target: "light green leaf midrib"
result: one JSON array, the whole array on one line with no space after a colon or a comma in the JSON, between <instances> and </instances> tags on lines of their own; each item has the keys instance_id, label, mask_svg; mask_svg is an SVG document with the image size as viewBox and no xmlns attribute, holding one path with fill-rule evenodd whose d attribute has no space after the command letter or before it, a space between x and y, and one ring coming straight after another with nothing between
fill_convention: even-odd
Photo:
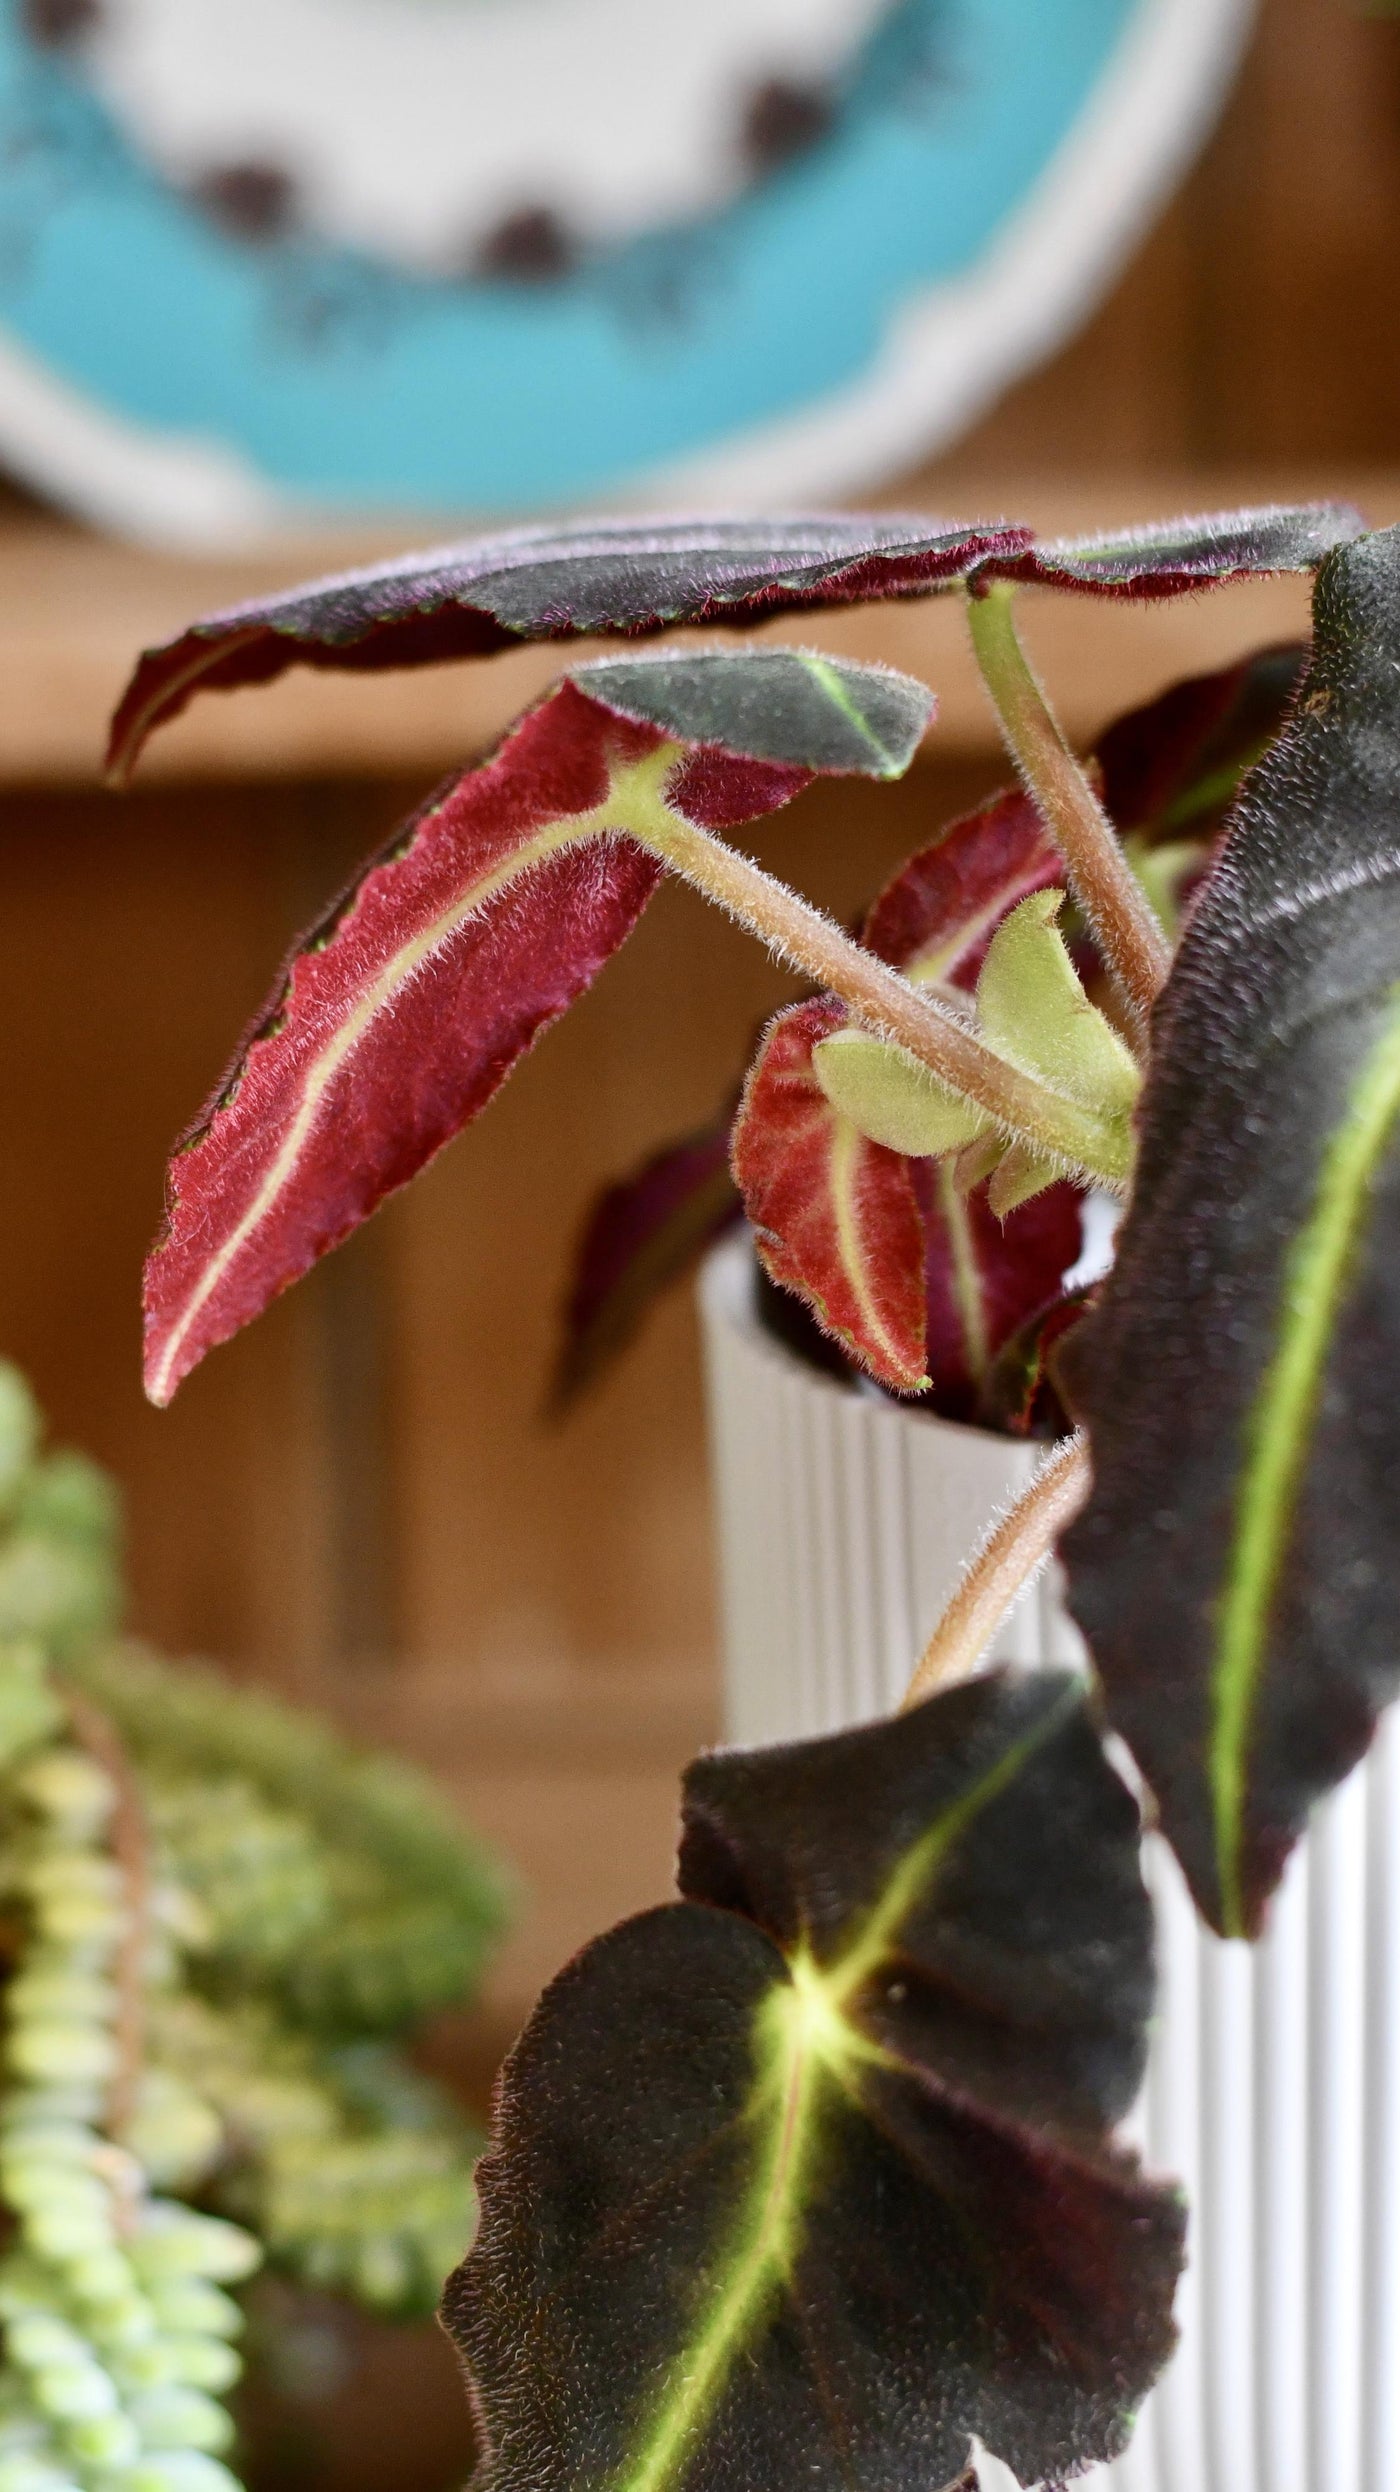
<instances>
[{"instance_id":1,"label":"light green leaf midrib","mask_svg":"<svg viewBox=\"0 0 1400 2492\"><path fill-rule=\"evenodd\" d=\"M707 2311L681 2351L635 2456L612 2478L618 2492L680 2492L696 2460L696 2436L712 2418L738 2357L754 2342L788 2283L801 2245L801 2215L818 2139L819 2104L835 2090L859 2104L856 2076L861 2066L894 2064L890 2054L850 2021L846 2011L894 1945L900 1926L977 1816L1008 1787L1083 1698L1074 1684L1018 1739L1012 1741L894 1864L881 1895L836 1961L823 1967L802 1947L788 1961L789 1980L768 1993L756 2016L756 2083L745 2117L767 2128L766 2144L727 2253L705 2295Z\"/></svg>"},{"instance_id":2,"label":"light green leaf midrib","mask_svg":"<svg viewBox=\"0 0 1400 2492\"><path fill-rule=\"evenodd\" d=\"M1208 1769L1212 1800L1222 1925L1228 1935L1245 1934L1243 1851L1250 1748L1272 1620L1329 1355L1369 1212L1372 1181L1400 1110L1400 989L1391 988L1384 1024L1353 1083L1343 1116L1324 1153L1311 1210L1287 1257L1274 1350L1247 1423L1245 1465L1235 1503L1235 1524L1225 1583L1217 1606Z\"/></svg>"}]
</instances>

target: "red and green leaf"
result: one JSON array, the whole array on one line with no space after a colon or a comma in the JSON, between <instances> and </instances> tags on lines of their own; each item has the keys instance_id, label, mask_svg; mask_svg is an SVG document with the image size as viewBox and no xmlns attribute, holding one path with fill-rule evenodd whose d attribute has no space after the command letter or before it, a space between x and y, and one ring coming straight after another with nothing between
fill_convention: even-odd
<instances>
[{"instance_id":1,"label":"red and green leaf","mask_svg":"<svg viewBox=\"0 0 1400 2492\"><path fill-rule=\"evenodd\" d=\"M974 2436L1027 2483L1066 2478L1123 2447L1137 2405L1170 2352L1183 2219L1176 2193L1148 2182L1113 2134L1140 2081L1153 1987L1151 1917L1138 1863L1138 1812L1104 1757L1079 1684L1063 1675L997 1672L892 1721L786 1749L705 1757L687 1775L678 1903L639 1916L587 1948L548 1990L501 2076L490 2151L479 2168L481 2232L446 2293L444 2320L468 2365L483 2442L483 2492L741 2492L791 2482L949 2492L967 2468Z\"/></svg>"},{"instance_id":2,"label":"red and green leaf","mask_svg":"<svg viewBox=\"0 0 1400 2492\"><path fill-rule=\"evenodd\" d=\"M1000 521L953 524L897 514L746 520L645 521L528 531L405 556L276 594L209 617L142 657L114 719L108 759L113 776L127 775L151 732L179 715L195 692L267 683L294 665L366 671L482 655L525 641L647 634L685 623L735 628L787 612L929 594L963 580L1027 579L1062 589L1130 597L1168 596L1259 573L1309 569L1363 524L1346 505L1319 505L1209 516L1111 537L1036 543L1030 528Z\"/></svg>"},{"instance_id":3,"label":"red and green leaf","mask_svg":"<svg viewBox=\"0 0 1400 2492\"><path fill-rule=\"evenodd\" d=\"M1363 534L1366 522L1352 506L1336 502L1258 508L1203 515L1080 539L1042 540L1009 557L992 555L972 573L973 582L1000 578L1030 582L1055 589L1138 599L1172 597L1250 577L1314 571L1334 548Z\"/></svg>"},{"instance_id":4,"label":"red and green leaf","mask_svg":"<svg viewBox=\"0 0 1400 2492\"><path fill-rule=\"evenodd\" d=\"M1040 812L1021 790L1001 791L972 812L949 823L936 840L910 858L893 877L868 911L860 938L869 949L918 984L974 991L994 932L1010 910L1031 893L1064 881L1064 864L1047 836Z\"/></svg>"},{"instance_id":5,"label":"red and green leaf","mask_svg":"<svg viewBox=\"0 0 1400 2492\"><path fill-rule=\"evenodd\" d=\"M207 1350L237 1330L410 1177L485 1105L532 1042L586 987L634 926L662 871L644 842L677 817L714 829L773 810L824 770L887 776L910 760L931 707L925 688L887 673L770 649L743 656L609 660L578 669L521 723L493 759L447 788L368 868L335 911L301 943L224 1083L173 1161L167 1221L147 1272L147 1383L162 1403Z\"/></svg>"},{"instance_id":6,"label":"red and green leaf","mask_svg":"<svg viewBox=\"0 0 1400 2492\"><path fill-rule=\"evenodd\" d=\"M144 653L113 722L108 767L119 777L129 772L150 734L177 716L197 692L266 683L297 664L324 669L383 670L483 655L522 643L596 636L644 636L678 625L716 624L731 630L785 613L920 594L963 576L971 564L995 552L1013 553L1030 541L1030 531L995 521L954 525L897 514L757 520L655 520L534 529L404 556L246 603L197 623L172 642Z\"/></svg>"},{"instance_id":7,"label":"red and green leaf","mask_svg":"<svg viewBox=\"0 0 1400 2492\"><path fill-rule=\"evenodd\" d=\"M638 1170L603 1191L589 1214L574 1252L571 1286L551 1397L555 1409L567 1408L632 1339L656 1296L692 1270L703 1253L743 1217L743 1205L728 1164L733 1110L728 1108L719 1120L650 1157Z\"/></svg>"},{"instance_id":8,"label":"red and green leaf","mask_svg":"<svg viewBox=\"0 0 1400 2492\"><path fill-rule=\"evenodd\" d=\"M986 1394L1009 1340L1057 1293L1065 1273L1079 1260L1082 1244L1082 1194L1066 1181L1054 1183L1002 1219L990 1208L985 1184L962 1192L949 1163L918 1162L915 1181L925 1216L926 1363L932 1381L931 1404L945 1418L989 1424Z\"/></svg>"},{"instance_id":9,"label":"red and green leaf","mask_svg":"<svg viewBox=\"0 0 1400 2492\"><path fill-rule=\"evenodd\" d=\"M830 1337L887 1388L901 1393L930 1391L930 1406L950 1418L974 1418L984 1379L1004 1341L1052 1293L1081 1250L1080 1192L1060 1181L1000 1221L989 1207L985 1186L962 1191L952 1162L915 1159L869 1139L831 1102L814 1062L814 1050L847 1026L845 1008L825 997L787 1010L770 1026L754 1063L734 1130L733 1163L762 1263L772 1279L799 1295Z\"/></svg>"},{"instance_id":10,"label":"red and green leaf","mask_svg":"<svg viewBox=\"0 0 1400 2492\"><path fill-rule=\"evenodd\" d=\"M1203 1912L1228 1934L1252 1934L1314 1803L1358 1761L1400 1680L1400 1537L1395 1529L1400 1459L1400 1285L1400 532L1388 530L1333 555L1318 578L1313 663L1289 724L1245 787L1157 1008L1134 1195L1099 1303L1064 1347L1064 1373L1093 1445L1094 1495L1065 1543L1073 1610L1090 1641L1112 1719L1136 1755Z\"/></svg>"},{"instance_id":11,"label":"red and green leaf","mask_svg":"<svg viewBox=\"0 0 1400 2492\"><path fill-rule=\"evenodd\" d=\"M763 1264L775 1281L801 1295L825 1329L861 1365L894 1389L919 1392L928 1382L925 1357L924 1230L910 1159L867 1140L829 1101L814 1070L813 1049L847 1024L844 1005L821 997L782 1012L770 1026L751 1069L733 1134L733 1166Z\"/></svg>"},{"instance_id":12,"label":"red and green leaf","mask_svg":"<svg viewBox=\"0 0 1400 2492\"><path fill-rule=\"evenodd\" d=\"M1257 763L1281 729L1306 663L1307 649L1296 643L1265 648L1227 667L1176 683L1156 699L1118 718L1097 743L1102 800L1121 835L1137 834L1152 843L1213 835L1247 772Z\"/></svg>"}]
</instances>

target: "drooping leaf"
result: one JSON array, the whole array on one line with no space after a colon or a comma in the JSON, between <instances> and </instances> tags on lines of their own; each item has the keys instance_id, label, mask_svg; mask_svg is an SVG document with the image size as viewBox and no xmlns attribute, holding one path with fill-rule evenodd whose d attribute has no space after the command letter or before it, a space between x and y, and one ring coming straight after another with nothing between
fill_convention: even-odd
<instances>
[{"instance_id":1,"label":"drooping leaf","mask_svg":"<svg viewBox=\"0 0 1400 2492\"><path fill-rule=\"evenodd\" d=\"M926 1358L933 1385L930 1402L944 1418L994 1425L987 1400L989 1383L1009 1341L1058 1291L1064 1275L1078 1260L1082 1249L1082 1197L1078 1187L1059 1179L1004 1216L997 1214L985 1185L963 1189L952 1166L921 1163L915 1170L915 1183L925 1219ZM1008 1433L1027 1433L1008 1418Z\"/></svg>"},{"instance_id":2,"label":"drooping leaf","mask_svg":"<svg viewBox=\"0 0 1400 2492\"><path fill-rule=\"evenodd\" d=\"M754 654L764 698L750 702L740 661L690 656L599 662L578 669L524 719L493 759L451 785L369 867L337 909L300 944L238 1059L172 1165L167 1223L147 1270L147 1391L164 1403L204 1352L239 1328L412 1175L487 1103L526 1048L583 991L635 924L662 871L648 845L679 819L717 829L774 809L825 770L885 776L913 756L931 697L907 678L768 649ZM693 721L704 721L705 742L687 740Z\"/></svg>"},{"instance_id":3,"label":"drooping leaf","mask_svg":"<svg viewBox=\"0 0 1400 2492\"><path fill-rule=\"evenodd\" d=\"M1221 856L1197 903L1156 1018L1135 1193L1101 1302L1065 1346L1063 1367L1094 1447L1094 1497L1065 1544L1073 1608L1093 1647L1112 1719L1135 1752L1204 1913L1226 1932L1252 1933L1313 1803L1358 1760L1400 1678L1400 1397L1400 1150L1400 534L1391 529L1334 554L1317 582L1314 658L1292 721L1247 784Z\"/></svg>"},{"instance_id":4,"label":"drooping leaf","mask_svg":"<svg viewBox=\"0 0 1400 2492\"><path fill-rule=\"evenodd\" d=\"M1366 522L1352 506L1336 501L1294 506L1272 506L1209 514L1079 539L1039 540L1018 554L990 558L973 572L973 579L1010 578L1059 589L1140 599L1169 597L1247 577L1315 570L1332 549L1363 534Z\"/></svg>"},{"instance_id":5,"label":"drooping leaf","mask_svg":"<svg viewBox=\"0 0 1400 2492\"><path fill-rule=\"evenodd\" d=\"M1066 2476L1122 2446L1136 2405L1168 2354L1183 2216L1173 2193L1147 2183L1111 2134L1139 2084L1152 1986L1150 1915L1139 1872L1136 1808L1106 1762L1078 1684L1058 1674L995 1673L894 1721L785 1749L704 1758L687 1775L680 1903L639 1916L587 1948L547 1991L502 2075L491 2148L479 2171L482 2217L478 2243L447 2289L444 2320L468 2363L484 2445L483 2492L742 2492L799 2482L817 2492L950 2492L967 2468L972 2434L1029 2483Z\"/></svg>"},{"instance_id":6,"label":"drooping leaf","mask_svg":"<svg viewBox=\"0 0 1400 2492\"><path fill-rule=\"evenodd\" d=\"M870 1141L829 1100L813 1064L814 1049L845 1024L845 1007L833 999L820 998L783 1011L770 1026L750 1072L733 1135L733 1167L755 1235L758 1254L772 1278L802 1296L824 1327L860 1365L897 1390L918 1391L925 1386L924 1232L908 1158Z\"/></svg>"},{"instance_id":7,"label":"drooping leaf","mask_svg":"<svg viewBox=\"0 0 1400 2492\"><path fill-rule=\"evenodd\" d=\"M1224 668L1176 683L1154 700L1118 718L1099 740L1096 750L1103 802L1121 835L1137 834L1151 844L1213 834L1245 774L1260 758L1281 727L1308 657L1304 645L1286 644L1265 648Z\"/></svg>"},{"instance_id":8,"label":"drooping leaf","mask_svg":"<svg viewBox=\"0 0 1400 2492\"><path fill-rule=\"evenodd\" d=\"M638 1170L605 1190L592 1208L575 1251L563 1339L552 1390L554 1408L567 1408L632 1338L655 1297L692 1268L703 1252L742 1217L743 1204L728 1165L732 1109L719 1119L649 1158Z\"/></svg>"},{"instance_id":9,"label":"drooping leaf","mask_svg":"<svg viewBox=\"0 0 1400 2492\"><path fill-rule=\"evenodd\" d=\"M1041 814L1022 790L1005 790L947 826L935 841L908 860L888 883L867 914L861 937L866 946L917 984L974 991L992 934L1012 907L1033 892L1063 880L1063 862L1047 836Z\"/></svg>"},{"instance_id":10,"label":"drooping leaf","mask_svg":"<svg viewBox=\"0 0 1400 2492\"><path fill-rule=\"evenodd\" d=\"M677 624L717 624L732 629L783 613L923 593L961 576L972 562L995 551L1016 552L1032 532L996 521L952 525L916 515L822 516L804 518L651 520L528 530L396 558L250 602L197 623L174 641L144 653L114 720L108 762L117 776L129 772L151 732L178 715L197 691L266 683L293 666L364 670L414 666L486 654L518 643L593 635L645 635Z\"/></svg>"},{"instance_id":11,"label":"drooping leaf","mask_svg":"<svg viewBox=\"0 0 1400 2492\"><path fill-rule=\"evenodd\" d=\"M601 634L636 636L679 624L742 625L785 612L930 593L962 579L1022 578L1087 593L1162 597L1257 573L1308 569L1363 524L1346 505L1325 504L1188 519L1109 538L1034 542L1033 530L1000 521L955 524L898 514L622 523L527 531L401 557L259 599L205 619L142 657L114 719L108 761L113 776L126 776L153 730L177 716L197 691L267 683L293 665L362 670L419 665L489 653L519 642Z\"/></svg>"}]
</instances>

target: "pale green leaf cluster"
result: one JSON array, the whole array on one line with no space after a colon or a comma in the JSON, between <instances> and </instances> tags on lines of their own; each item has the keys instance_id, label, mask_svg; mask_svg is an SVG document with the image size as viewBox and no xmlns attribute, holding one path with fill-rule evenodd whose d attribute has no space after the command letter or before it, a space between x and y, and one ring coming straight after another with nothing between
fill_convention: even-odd
<instances>
[{"instance_id":1,"label":"pale green leaf cluster","mask_svg":"<svg viewBox=\"0 0 1400 2492\"><path fill-rule=\"evenodd\" d=\"M1131 1115L1142 1077L1133 1053L1084 990L1057 922L1066 894L1054 889L1033 893L1008 914L992 939L973 1002L978 1034L1005 1062L1094 1114L1127 1163ZM831 1105L869 1139L908 1156L955 1160L964 1183L990 1176L989 1200L1002 1217L1065 1173L1057 1156L1000 1136L992 1117L945 1086L905 1048L851 1026L818 1043L813 1060L818 1080Z\"/></svg>"},{"instance_id":2,"label":"pale green leaf cluster","mask_svg":"<svg viewBox=\"0 0 1400 2492\"><path fill-rule=\"evenodd\" d=\"M467 1996L503 1913L500 1881L419 1778L276 1704L114 1640L120 1597L113 1498L100 1473L73 1457L41 1457L35 1412L19 1378L0 1366L0 1948L7 1963L0 2098L0 2207L13 2226L0 2268L0 2492L235 2492L226 2395L239 2376L242 2311L229 2291L266 2259L292 2277L396 2314L430 2310L472 2230L474 2137L447 2098L403 2061L395 2042L427 2011ZM149 1874L139 1897L115 1836L128 1777L144 1829ZM119 1769L80 1737L79 1698L117 1734Z\"/></svg>"}]
</instances>

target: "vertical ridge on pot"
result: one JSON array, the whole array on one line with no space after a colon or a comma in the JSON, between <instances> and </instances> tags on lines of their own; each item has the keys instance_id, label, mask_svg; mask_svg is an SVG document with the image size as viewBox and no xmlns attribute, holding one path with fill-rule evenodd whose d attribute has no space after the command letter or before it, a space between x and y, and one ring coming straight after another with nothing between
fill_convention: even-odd
<instances>
[{"instance_id":1,"label":"vertical ridge on pot","mask_svg":"<svg viewBox=\"0 0 1400 2492\"><path fill-rule=\"evenodd\" d=\"M1178 2296L1181 2349L1144 2407L1133 2445L1117 2462L1077 2479L1084 2492L1400 2492L1400 1722L1388 1716L1370 1759L1326 1806L1290 1864L1266 1937L1253 1949L1205 1931L1166 1844L1151 1836L1145 1855L1158 1918L1161 1995L1146 2085L1131 2131L1151 2168L1180 2177L1193 2207L1187 2267ZM729 1736L745 1742L779 1740L869 1717L897 1703L916 1658L984 1527L1031 1477L1044 1449L940 1421L807 1368L756 1321L751 1250L741 1236L712 1254L701 1283L720 1540ZM1006 1622L994 1654L1030 1664L1081 1660L1084 1652L1049 1571Z\"/></svg>"}]
</instances>

